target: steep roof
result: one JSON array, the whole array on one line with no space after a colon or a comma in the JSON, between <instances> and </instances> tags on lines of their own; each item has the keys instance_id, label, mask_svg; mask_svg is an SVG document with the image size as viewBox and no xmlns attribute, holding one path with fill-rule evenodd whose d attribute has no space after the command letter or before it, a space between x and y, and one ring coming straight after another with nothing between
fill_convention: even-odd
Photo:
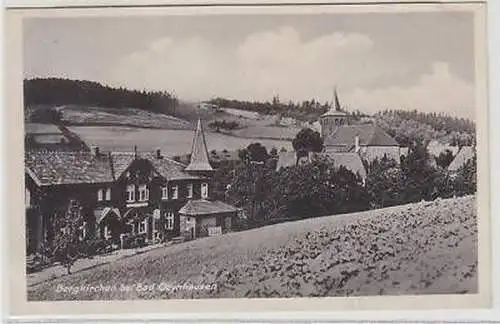
<instances>
[{"instance_id":1,"label":"steep roof","mask_svg":"<svg viewBox=\"0 0 500 324\"><path fill-rule=\"evenodd\" d=\"M195 200L190 200L179 210L179 214L194 216L198 216L218 213L222 213L235 212L239 210L235 207L220 201Z\"/></svg>"},{"instance_id":2,"label":"steep roof","mask_svg":"<svg viewBox=\"0 0 500 324\"><path fill-rule=\"evenodd\" d=\"M185 171L214 171L209 161L207 148L205 138L202 127L201 121L199 118L197 126L194 136L191 153L191 159L189 165L185 169Z\"/></svg>"},{"instance_id":3,"label":"steep roof","mask_svg":"<svg viewBox=\"0 0 500 324\"><path fill-rule=\"evenodd\" d=\"M141 153L140 158L146 159L151 162L153 166L163 178L169 180L200 179L197 176L191 175L183 170L187 167L183 164L175 161L165 157L157 158L156 153Z\"/></svg>"},{"instance_id":4,"label":"steep roof","mask_svg":"<svg viewBox=\"0 0 500 324\"><path fill-rule=\"evenodd\" d=\"M474 147L470 146L465 146L460 149L460 150L456 156L452 161L448 167L449 172L450 171L456 171L466 163L466 162L474 157L475 151Z\"/></svg>"},{"instance_id":5,"label":"steep roof","mask_svg":"<svg viewBox=\"0 0 500 324\"><path fill-rule=\"evenodd\" d=\"M356 136L359 136L359 144L362 146L399 146L399 144L388 134L381 128L374 124L363 124L361 125L353 125L339 126L334 133L328 136L324 141L325 146L341 146L350 147L354 145Z\"/></svg>"},{"instance_id":6,"label":"steep roof","mask_svg":"<svg viewBox=\"0 0 500 324\"><path fill-rule=\"evenodd\" d=\"M333 162L335 167L344 166L348 170L355 174L359 174L362 178L366 178L367 172L363 164L360 156L356 153L330 153L325 153Z\"/></svg>"},{"instance_id":7,"label":"steep roof","mask_svg":"<svg viewBox=\"0 0 500 324\"><path fill-rule=\"evenodd\" d=\"M277 172L279 169L284 168L296 165L296 159L297 159L295 150L291 152L280 152L278 155L278 159L276 167Z\"/></svg>"},{"instance_id":8,"label":"steep roof","mask_svg":"<svg viewBox=\"0 0 500 324\"><path fill-rule=\"evenodd\" d=\"M108 155L101 155L98 157L89 152L81 151L76 152L60 151L34 150L36 151L27 151L25 155L25 166L41 185L95 183L100 183L113 182L113 178L110 161Z\"/></svg>"},{"instance_id":9,"label":"steep roof","mask_svg":"<svg viewBox=\"0 0 500 324\"><path fill-rule=\"evenodd\" d=\"M459 148L458 146L454 146L446 144L443 144L436 140L433 140L428 143L427 148L428 152L432 155L437 157L442 153L443 153L447 150L449 150L454 156L458 154Z\"/></svg>"},{"instance_id":10,"label":"steep roof","mask_svg":"<svg viewBox=\"0 0 500 324\"><path fill-rule=\"evenodd\" d=\"M134 152L120 152L100 153L98 157L93 153L85 151L67 151L29 150L25 154L25 166L28 173L39 185L84 184L112 182L119 178L136 159ZM167 180L178 180L199 179L199 177L183 171L186 166L182 164L165 157L158 159L154 153L138 153L137 158L149 161L158 174Z\"/></svg>"},{"instance_id":11,"label":"steep roof","mask_svg":"<svg viewBox=\"0 0 500 324\"><path fill-rule=\"evenodd\" d=\"M348 114L347 113L341 110L340 103L337 92L336 88L334 91L334 102L330 109L325 113L320 116L320 117L329 116L345 116Z\"/></svg>"}]
</instances>

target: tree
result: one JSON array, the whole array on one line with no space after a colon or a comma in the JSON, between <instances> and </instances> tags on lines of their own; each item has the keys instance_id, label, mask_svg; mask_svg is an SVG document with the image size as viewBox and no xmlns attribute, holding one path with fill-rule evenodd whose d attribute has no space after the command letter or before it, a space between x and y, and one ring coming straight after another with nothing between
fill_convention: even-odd
<instances>
[{"instance_id":1,"label":"tree","mask_svg":"<svg viewBox=\"0 0 500 324\"><path fill-rule=\"evenodd\" d=\"M477 158L474 154L473 158L469 159L463 166L459 168L456 178L454 180L455 194L459 195L459 196L471 194L475 194L477 190Z\"/></svg>"},{"instance_id":2,"label":"tree","mask_svg":"<svg viewBox=\"0 0 500 324\"><path fill-rule=\"evenodd\" d=\"M441 152L437 158L436 156L436 164L445 169L448 167L453 160L454 158L453 154L448 148L445 152Z\"/></svg>"},{"instance_id":3,"label":"tree","mask_svg":"<svg viewBox=\"0 0 500 324\"><path fill-rule=\"evenodd\" d=\"M305 156L310 152L321 152L323 149L323 140L318 132L313 130L309 128L304 128L299 132L293 140L292 143L294 149L297 153L298 157Z\"/></svg>"},{"instance_id":4,"label":"tree","mask_svg":"<svg viewBox=\"0 0 500 324\"><path fill-rule=\"evenodd\" d=\"M366 180L366 189L369 196L371 206L375 208L381 208L400 204L402 203L403 181L403 176L401 170L397 165L396 161L385 158L380 160L376 159L369 165L368 169L369 171Z\"/></svg>"},{"instance_id":5,"label":"tree","mask_svg":"<svg viewBox=\"0 0 500 324\"><path fill-rule=\"evenodd\" d=\"M52 251L52 256L64 266L65 266L69 275L71 272L71 268L74 263L81 255L80 229L83 223L83 218L81 214L82 209L76 200L70 200L65 213L56 216L53 221L54 228L57 229L54 239L54 247Z\"/></svg>"},{"instance_id":6,"label":"tree","mask_svg":"<svg viewBox=\"0 0 500 324\"><path fill-rule=\"evenodd\" d=\"M252 162L250 161L259 162L265 162L269 157L269 155L266 148L260 143L253 143L249 145L246 148L238 151L238 155L240 159L241 160L245 162Z\"/></svg>"}]
</instances>

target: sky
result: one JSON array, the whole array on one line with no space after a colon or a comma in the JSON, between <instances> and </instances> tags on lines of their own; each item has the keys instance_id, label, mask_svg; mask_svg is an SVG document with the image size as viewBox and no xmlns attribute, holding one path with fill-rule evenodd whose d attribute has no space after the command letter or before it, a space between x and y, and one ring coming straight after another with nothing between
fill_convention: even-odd
<instances>
[{"instance_id":1,"label":"sky","mask_svg":"<svg viewBox=\"0 0 500 324\"><path fill-rule=\"evenodd\" d=\"M323 102L331 100L336 86L341 101L348 109L371 113L384 109L415 109L426 112L442 112L461 117L474 118L474 62L473 15L466 12L414 12L410 13L374 13L278 15L211 15L55 18L29 18L24 23L24 74L26 78L39 77L60 77L96 81L109 85L137 89L173 91L181 100L198 101L217 97L263 101L278 95L282 101L300 101L314 98Z\"/></svg>"}]
</instances>

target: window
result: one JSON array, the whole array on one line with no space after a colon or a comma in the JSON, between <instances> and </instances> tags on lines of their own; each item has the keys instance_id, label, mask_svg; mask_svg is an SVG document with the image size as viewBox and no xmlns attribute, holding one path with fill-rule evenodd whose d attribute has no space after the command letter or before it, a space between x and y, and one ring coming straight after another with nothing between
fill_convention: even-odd
<instances>
[{"instance_id":1,"label":"window","mask_svg":"<svg viewBox=\"0 0 500 324\"><path fill-rule=\"evenodd\" d=\"M98 201L102 201L103 199L103 189L98 189L97 195L97 199Z\"/></svg>"},{"instance_id":2,"label":"window","mask_svg":"<svg viewBox=\"0 0 500 324\"><path fill-rule=\"evenodd\" d=\"M208 184L206 183L202 183L201 186L201 198L206 199L204 198L208 198Z\"/></svg>"},{"instance_id":3,"label":"window","mask_svg":"<svg viewBox=\"0 0 500 324\"><path fill-rule=\"evenodd\" d=\"M87 223L84 221L82 225L79 228L79 240L81 241L85 239L87 237L86 233Z\"/></svg>"},{"instance_id":4,"label":"window","mask_svg":"<svg viewBox=\"0 0 500 324\"><path fill-rule=\"evenodd\" d=\"M192 184L188 184L187 187L187 192L188 192L187 194L188 198L192 198L193 196L193 186Z\"/></svg>"},{"instance_id":5,"label":"window","mask_svg":"<svg viewBox=\"0 0 500 324\"><path fill-rule=\"evenodd\" d=\"M162 192L162 199L168 199L168 186L164 185L166 186L164 186L161 188Z\"/></svg>"},{"instance_id":6,"label":"window","mask_svg":"<svg viewBox=\"0 0 500 324\"><path fill-rule=\"evenodd\" d=\"M174 214L171 212L167 212L166 217L166 225L167 229L172 230L174 227Z\"/></svg>"},{"instance_id":7,"label":"window","mask_svg":"<svg viewBox=\"0 0 500 324\"><path fill-rule=\"evenodd\" d=\"M106 191L105 199L108 201L112 200L111 199L111 188L107 188Z\"/></svg>"},{"instance_id":8,"label":"window","mask_svg":"<svg viewBox=\"0 0 500 324\"><path fill-rule=\"evenodd\" d=\"M77 201L75 200L71 200L69 209L71 219L78 219L80 216L80 209Z\"/></svg>"},{"instance_id":9,"label":"window","mask_svg":"<svg viewBox=\"0 0 500 324\"><path fill-rule=\"evenodd\" d=\"M178 186L176 185L177 186L173 186L172 189L172 198L174 199L178 199Z\"/></svg>"},{"instance_id":10,"label":"window","mask_svg":"<svg viewBox=\"0 0 500 324\"><path fill-rule=\"evenodd\" d=\"M127 200L128 202L132 202L135 201L135 185L132 184L127 186L127 195L128 193Z\"/></svg>"},{"instance_id":11,"label":"window","mask_svg":"<svg viewBox=\"0 0 500 324\"><path fill-rule=\"evenodd\" d=\"M139 187L139 201L145 201L149 199L149 191L146 185L142 185L140 186Z\"/></svg>"},{"instance_id":12,"label":"window","mask_svg":"<svg viewBox=\"0 0 500 324\"><path fill-rule=\"evenodd\" d=\"M139 234L146 233L147 231L147 223L148 219L146 217L144 220L139 223Z\"/></svg>"}]
</instances>

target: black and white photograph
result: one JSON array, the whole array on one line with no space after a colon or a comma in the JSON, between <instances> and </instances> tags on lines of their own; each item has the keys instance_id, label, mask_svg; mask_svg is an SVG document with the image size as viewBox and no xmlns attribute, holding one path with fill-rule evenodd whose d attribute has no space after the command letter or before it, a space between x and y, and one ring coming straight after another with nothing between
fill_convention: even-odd
<instances>
[{"instance_id":1,"label":"black and white photograph","mask_svg":"<svg viewBox=\"0 0 500 324\"><path fill-rule=\"evenodd\" d=\"M477 5L459 10L337 10L337 5L313 10L234 10L229 13L213 11L119 15L26 16L22 20L22 86L21 106L24 134L24 210L22 239L27 302L72 301L250 299L280 299L318 297L431 296L478 295L485 287L480 285L479 226L481 194L489 194L479 176L486 142L480 121L487 112L483 104L485 76L481 74L482 47L478 49Z\"/></svg>"}]
</instances>

